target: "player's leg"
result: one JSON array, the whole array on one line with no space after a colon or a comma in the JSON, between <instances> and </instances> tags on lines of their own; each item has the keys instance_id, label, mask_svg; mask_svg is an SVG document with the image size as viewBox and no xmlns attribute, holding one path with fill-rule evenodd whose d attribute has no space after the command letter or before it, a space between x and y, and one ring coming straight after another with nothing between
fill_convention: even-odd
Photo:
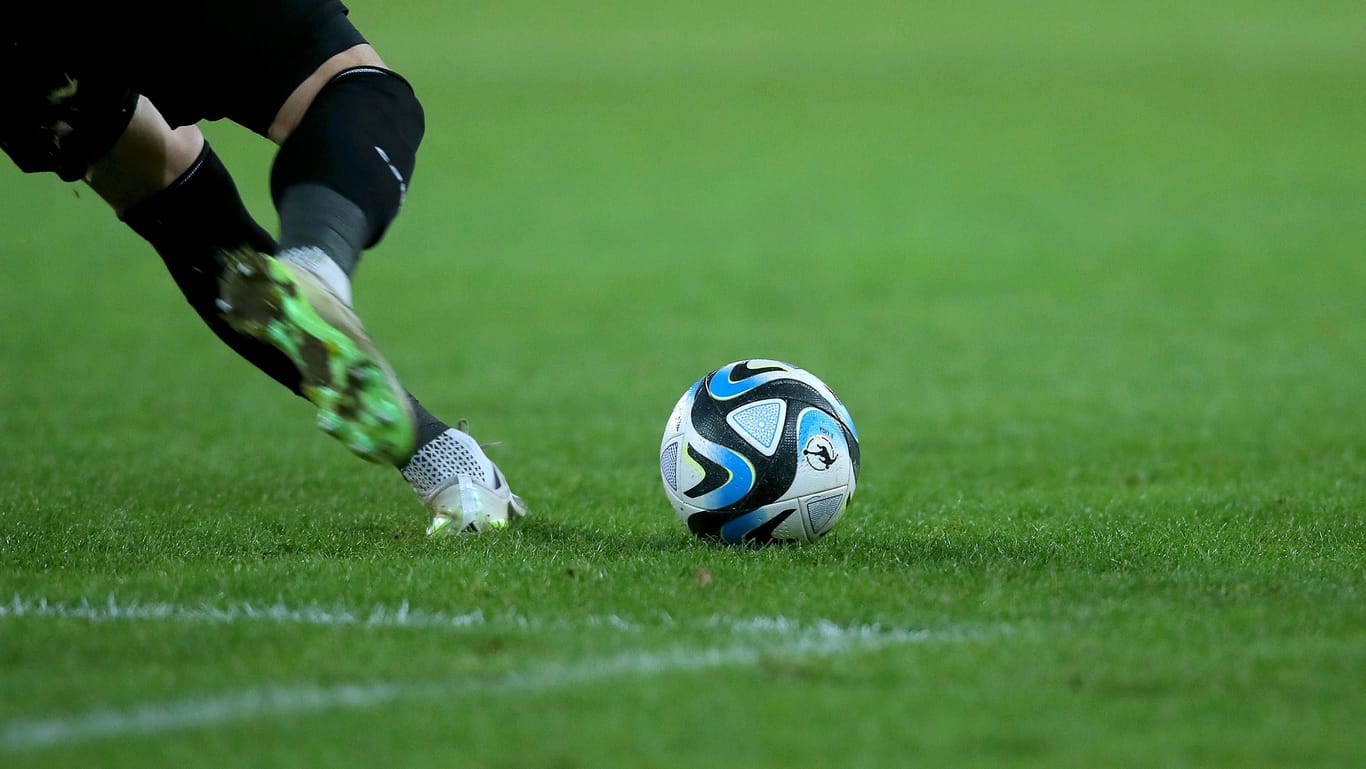
<instances>
[{"instance_id":1,"label":"player's leg","mask_svg":"<svg viewBox=\"0 0 1366 769\"><path fill-rule=\"evenodd\" d=\"M242 292L243 285L266 277L269 268L258 255L274 253L278 245L249 215L228 172L194 125L171 129L154 106L143 97L117 144L88 169L85 180L133 228L155 247L190 304L219 337L250 362L297 393L303 394L324 409L328 428L361 455L375 460L406 461L412 452L412 425L402 418L407 397L349 310L325 296L308 301L281 293L265 304L259 291ZM234 271L239 320L268 324L275 313L291 314L295 319L278 327L286 331L287 345L236 328L224 318L223 259L223 253L237 255L236 269L251 263L252 277ZM289 290L310 290L305 282ZM330 311L326 321L318 314Z\"/></svg>"},{"instance_id":2,"label":"player's leg","mask_svg":"<svg viewBox=\"0 0 1366 769\"><path fill-rule=\"evenodd\" d=\"M270 135L282 144L272 169L272 191L281 220L281 259L322 276L338 295L350 300L350 280L362 252L376 245L397 216L416 164L416 152L425 127L422 107L408 82L386 67L372 47L362 43L329 58L291 94L270 127ZM430 532L497 527L525 513L524 503L509 490L502 474L470 435L441 421L413 400L417 433L413 456L399 467L434 516Z\"/></svg>"},{"instance_id":3,"label":"player's leg","mask_svg":"<svg viewBox=\"0 0 1366 769\"><path fill-rule=\"evenodd\" d=\"M116 143L89 166L85 180L137 232L154 246L192 307L225 343L266 373L319 406L321 423L362 457L394 463L408 460L413 450L413 427L408 397L347 307L324 292L312 300L305 294L322 290L306 280L281 287L269 277L272 269L260 255L276 252L276 242L248 215L229 173L193 125L172 129L147 98L141 98ZM225 255L231 255L233 296L223 297ZM261 326L255 334L241 328L243 323ZM225 309L235 309L235 315L225 316Z\"/></svg>"},{"instance_id":4,"label":"player's leg","mask_svg":"<svg viewBox=\"0 0 1366 769\"><path fill-rule=\"evenodd\" d=\"M278 245L247 213L230 175L193 125L173 129L148 100L120 84L67 77L65 66L48 71L34 66L35 58L7 45L0 57L21 64L7 111L0 115L0 145L25 172L54 172L70 182L84 177L125 221L156 248L190 304L228 345L284 385L315 400L327 415L348 422L333 431L365 457L396 463L434 514L433 530L497 527L526 509L473 439L432 416L399 386L344 301L327 284L337 276L273 258ZM363 208L320 184L319 195L290 194L287 234L305 250L326 246L353 269L358 251L377 241L398 207L389 194L376 202L359 193ZM311 74L288 101L293 111L281 109L282 140L310 115L318 93L371 49L349 46ZM246 334L223 316L223 253L238 253L231 275L272 274L271 281L229 281L241 308L257 308L235 316L259 332ZM395 76L361 70L348 75L380 74L383 86L368 91L397 96L415 105L410 89ZM306 190L310 172L329 166L308 163L309 144L296 141ZM184 122L207 102L200 97L185 103L169 100ZM387 160L391 173L411 166L411 149ZM354 104L368 89L351 87L340 101ZM349 131L343 107L331 119L332 126ZM344 159L356 143L341 142L340 153ZM345 270L341 293L349 293L349 269ZM163 97L185 92L173 88L158 90ZM367 81L355 76L347 85ZM283 184L285 193L298 185Z\"/></svg>"},{"instance_id":5,"label":"player's leg","mask_svg":"<svg viewBox=\"0 0 1366 769\"><path fill-rule=\"evenodd\" d=\"M173 130L146 97L139 96L127 126L109 151L94 160L85 171L84 179L119 216L133 206L172 186L198 161L205 145L204 137L197 127L190 125Z\"/></svg>"},{"instance_id":6,"label":"player's leg","mask_svg":"<svg viewBox=\"0 0 1366 769\"><path fill-rule=\"evenodd\" d=\"M274 346L234 330L222 317L219 304L220 253L244 249L274 252L275 240L252 219L241 199L231 175L195 125L172 129L148 99L140 98L129 126L109 153L90 165L85 179L127 225L153 246L187 301L206 324L226 344L253 365L296 393L301 392L298 368Z\"/></svg>"},{"instance_id":7,"label":"player's leg","mask_svg":"<svg viewBox=\"0 0 1366 769\"><path fill-rule=\"evenodd\" d=\"M431 416L396 383L343 298L358 251L378 242L403 196L393 187L410 173L420 129L420 107L407 84L385 69L341 14L317 22L317 29L299 29L300 20L317 14L292 12L269 18L287 5L303 12L314 0L186 6L177 68L128 69L132 81L162 107L154 108L125 89L99 88L96 80L37 82L30 100L14 100L0 118L0 142L24 170L55 171L70 181L89 173L90 182L132 228L153 244L188 300L215 332L252 363L319 405L326 424L362 455L397 464L436 517L434 528L500 523L523 510L494 466L470 437ZM247 214L230 175L194 127L174 129L159 114L166 108L180 126L204 117L227 116L265 135L274 123L284 127L274 135L285 143L274 179L291 260L275 260L278 245ZM225 298L220 253L242 254L232 265ZM383 159L376 147L389 153L381 176L373 163L354 174L347 164ZM392 109L397 119L365 122L354 115ZM330 271L299 257L319 251L338 268ZM147 26L131 22L117 37L119 46L137 45L126 36ZM229 54L248 49L267 54L242 61ZM54 103L70 112L49 120ZM30 103L40 122L15 106ZM377 177L390 185L373 194ZM28 75L31 56L17 70ZM250 36L253 45L241 48L242 35Z\"/></svg>"},{"instance_id":8,"label":"player's leg","mask_svg":"<svg viewBox=\"0 0 1366 769\"><path fill-rule=\"evenodd\" d=\"M147 99L140 99L127 127L112 149L89 167L85 177L92 187L129 225L155 247L188 301L214 332L243 357L296 392L301 392L301 372L316 382L320 375L309 373L308 364L297 362L271 343L237 330L223 319L220 291L221 253L272 254L278 249L274 240L250 217L228 172L195 126L171 129ZM440 421L404 392L417 416L413 430L421 440L416 452L398 462L405 476L433 513L433 531L479 529L507 520L497 513L511 508L512 517L525 513L521 500L511 494L501 473L469 435ZM331 318L330 323L349 326L361 344L370 345L355 319L335 317L349 312L343 304L311 283L308 271L289 275L292 286L313 285L312 305ZM256 297L237 297L244 307Z\"/></svg>"},{"instance_id":9,"label":"player's leg","mask_svg":"<svg viewBox=\"0 0 1366 769\"><path fill-rule=\"evenodd\" d=\"M423 108L409 83L387 66L342 15L320 25L319 40L338 49L303 78L277 110L265 133L281 145L272 168L271 186L280 221L280 247L275 261L286 264L296 281L324 288L327 296L314 293L309 302L343 306L358 329L360 323L350 311L351 279L363 251L377 245L399 212L416 164L416 154L425 128ZM508 489L505 478L471 436L435 417L408 395L414 419L415 435L412 454L395 463L433 514L432 531L493 528L525 513L524 503Z\"/></svg>"},{"instance_id":10,"label":"player's leg","mask_svg":"<svg viewBox=\"0 0 1366 769\"><path fill-rule=\"evenodd\" d=\"M0 111L0 144L24 172L52 172L69 182L83 179L158 250L190 304L230 346L287 386L297 389L298 375L277 350L231 330L218 315L215 254L221 247L246 245L271 250L275 242L248 217L230 177L193 126L172 130L149 101L132 90L126 82L57 58L52 43L25 31L0 41L0 63L12 77L6 110Z\"/></svg>"}]
</instances>

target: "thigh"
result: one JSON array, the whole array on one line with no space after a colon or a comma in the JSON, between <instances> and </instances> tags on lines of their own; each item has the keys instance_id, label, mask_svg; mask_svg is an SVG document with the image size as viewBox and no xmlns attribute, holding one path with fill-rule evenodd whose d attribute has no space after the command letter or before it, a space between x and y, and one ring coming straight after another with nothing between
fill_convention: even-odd
<instances>
[{"instance_id":1,"label":"thigh","mask_svg":"<svg viewBox=\"0 0 1366 769\"><path fill-rule=\"evenodd\" d=\"M148 97L173 126L227 118L265 136L276 114L294 89L331 56L366 41L348 20L347 10L340 0L203 0L194 3L174 2L132 3L152 9L128 35L124 67L134 88ZM150 17L164 13L165 28Z\"/></svg>"}]
</instances>

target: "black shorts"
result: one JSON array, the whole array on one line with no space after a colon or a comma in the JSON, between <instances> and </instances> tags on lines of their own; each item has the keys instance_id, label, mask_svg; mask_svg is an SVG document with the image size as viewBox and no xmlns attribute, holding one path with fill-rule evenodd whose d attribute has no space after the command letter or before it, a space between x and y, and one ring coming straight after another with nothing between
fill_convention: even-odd
<instances>
[{"instance_id":1,"label":"black shorts","mask_svg":"<svg viewBox=\"0 0 1366 769\"><path fill-rule=\"evenodd\" d=\"M50 82L53 69L72 77L98 81L108 87L123 87L148 97L173 127L226 118L264 136L279 109L295 88L331 56L366 41L348 19L346 6L339 0L135 0L128 2L90 4L95 7L80 14L69 8L20 13L21 22L0 33L2 45L14 38L12 49L25 52L16 75ZM36 0L58 6L65 3Z\"/></svg>"}]
</instances>

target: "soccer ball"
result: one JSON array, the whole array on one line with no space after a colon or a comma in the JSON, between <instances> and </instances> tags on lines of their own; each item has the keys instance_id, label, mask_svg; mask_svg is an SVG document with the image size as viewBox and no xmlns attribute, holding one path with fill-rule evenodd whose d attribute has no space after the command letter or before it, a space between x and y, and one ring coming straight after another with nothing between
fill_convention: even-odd
<instances>
[{"instance_id":1,"label":"soccer ball","mask_svg":"<svg viewBox=\"0 0 1366 769\"><path fill-rule=\"evenodd\" d=\"M858 436L848 410L826 384L809 372L785 362L754 358L727 364L701 378L683 394L667 420L660 449L660 468L665 493L681 520L699 537L731 544L765 544L784 541L813 542L836 526L855 490L860 463Z\"/></svg>"}]
</instances>

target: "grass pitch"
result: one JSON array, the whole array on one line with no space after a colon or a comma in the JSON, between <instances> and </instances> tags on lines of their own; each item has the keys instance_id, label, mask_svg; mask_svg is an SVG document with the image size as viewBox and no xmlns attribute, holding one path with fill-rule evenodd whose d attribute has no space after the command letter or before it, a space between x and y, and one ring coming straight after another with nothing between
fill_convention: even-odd
<instances>
[{"instance_id":1,"label":"grass pitch","mask_svg":"<svg viewBox=\"0 0 1366 769\"><path fill-rule=\"evenodd\" d=\"M356 0L352 16L425 99L430 130L401 220L358 273L357 306L413 392L448 420L466 416L533 509L524 525L491 537L427 541L421 508L395 472L361 463L311 427L309 410L219 346L186 308L154 255L83 190L1 169L0 311L0 762L6 766L857 767L909 766L1351 767L1365 758L1366 594L1365 231L1366 16L1358 3L1032 3L627 4L501 3L496 9ZM666 413L689 382L723 362L749 356L786 358L824 377L849 405L864 441L860 493L835 535L814 546L745 551L696 543L674 518L659 488L655 451ZM207 129L263 221L272 222L265 184L269 148L228 125Z\"/></svg>"}]
</instances>

